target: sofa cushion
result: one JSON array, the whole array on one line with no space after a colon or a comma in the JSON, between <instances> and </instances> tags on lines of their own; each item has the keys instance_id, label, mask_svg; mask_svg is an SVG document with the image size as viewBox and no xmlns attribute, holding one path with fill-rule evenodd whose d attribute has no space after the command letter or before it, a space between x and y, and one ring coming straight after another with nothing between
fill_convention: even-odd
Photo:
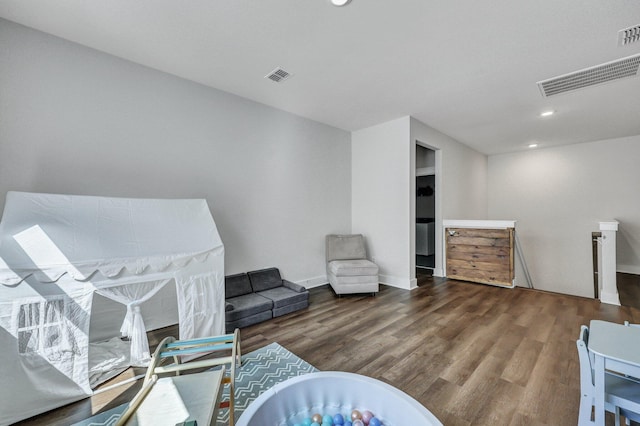
<instances>
[{"instance_id":1,"label":"sofa cushion","mask_svg":"<svg viewBox=\"0 0 640 426\"><path fill-rule=\"evenodd\" d=\"M279 308L274 308L273 311L273 318L277 317L291 313L305 308L308 307L308 301L302 301L304 302L300 302L293 304L287 305L283 307Z\"/></svg>"},{"instance_id":2,"label":"sofa cushion","mask_svg":"<svg viewBox=\"0 0 640 426\"><path fill-rule=\"evenodd\" d=\"M228 299L226 299L227 304L232 306L232 310L226 311L225 314L225 318L227 322L250 316L265 311L271 310L273 306L273 301L269 299L254 293L243 295Z\"/></svg>"},{"instance_id":3,"label":"sofa cushion","mask_svg":"<svg viewBox=\"0 0 640 426\"><path fill-rule=\"evenodd\" d=\"M258 294L273 301L273 309L280 308L287 305L307 301L309 296L308 291L304 292L297 292L288 288L282 286L259 292Z\"/></svg>"},{"instance_id":4,"label":"sofa cushion","mask_svg":"<svg viewBox=\"0 0 640 426\"><path fill-rule=\"evenodd\" d=\"M230 321L226 321L225 327L226 333L232 333L235 328L241 328L245 327L265 321L271 319L273 316L272 310L267 310L257 314L235 320Z\"/></svg>"},{"instance_id":5,"label":"sofa cushion","mask_svg":"<svg viewBox=\"0 0 640 426\"><path fill-rule=\"evenodd\" d=\"M358 259L354 260L335 260L328 263L329 272L336 276L372 276L378 274L378 266L372 262L364 259Z\"/></svg>"},{"instance_id":6,"label":"sofa cushion","mask_svg":"<svg viewBox=\"0 0 640 426\"><path fill-rule=\"evenodd\" d=\"M225 277L225 298L227 299L243 295L252 293L252 289L248 275L245 273L238 274L232 275Z\"/></svg>"},{"instance_id":7,"label":"sofa cushion","mask_svg":"<svg viewBox=\"0 0 640 426\"><path fill-rule=\"evenodd\" d=\"M282 279L279 272L278 268L268 268L266 269L248 272L248 275L254 292L259 292L270 289L282 286Z\"/></svg>"}]
</instances>

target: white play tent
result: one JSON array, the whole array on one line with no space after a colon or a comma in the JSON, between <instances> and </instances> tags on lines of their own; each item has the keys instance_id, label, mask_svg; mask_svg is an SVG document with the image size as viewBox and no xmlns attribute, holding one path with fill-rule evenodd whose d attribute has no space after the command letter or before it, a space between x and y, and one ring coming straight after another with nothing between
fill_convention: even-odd
<instances>
[{"instance_id":1,"label":"white play tent","mask_svg":"<svg viewBox=\"0 0 640 426\"><path fill-rule=\"evenodd\" d=\"M119 331L130 339L130 365L142 365L148 360L149 350L145 331L179 321L180 338L187 338L224 334L224 248L205 200L132 199L9 192L0 224L0 365L2 381L0 388L0 425L9 424L85 397L92 393L89 377L91 344L95 339L94 333L102 338L114 337ZM110 329L114 321L123 328ZM117 337L113 343L122 343Z\"/></svg>"}]
</instances>

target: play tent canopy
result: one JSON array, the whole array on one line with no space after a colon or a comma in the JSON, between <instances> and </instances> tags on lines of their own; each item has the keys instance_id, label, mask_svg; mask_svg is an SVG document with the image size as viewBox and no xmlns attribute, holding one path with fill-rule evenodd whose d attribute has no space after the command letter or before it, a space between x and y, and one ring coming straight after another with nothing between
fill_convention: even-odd
<instances>
[{"instance_id":1,"label":"play tent canopy","mask_svg":"<svg viewBox=\"0 0 640 426\"><path fill-rule=\"evenodd\" d=\"M120 331L130 340L130 365L144 365L150 356L141 306L154 303L153 296L169 284L175 287L180 338L189 338L222 334L224 330L224 247L205 200L134 199L8 192L0 228L0 365L3 385L0 389L0 424L8 424L88 396L93 392L89 381L90 331L102 320L101 313L92 309L95 294L127 306ZM160 313L167 307L157 306Z\"/></svg>"}]
</instances>

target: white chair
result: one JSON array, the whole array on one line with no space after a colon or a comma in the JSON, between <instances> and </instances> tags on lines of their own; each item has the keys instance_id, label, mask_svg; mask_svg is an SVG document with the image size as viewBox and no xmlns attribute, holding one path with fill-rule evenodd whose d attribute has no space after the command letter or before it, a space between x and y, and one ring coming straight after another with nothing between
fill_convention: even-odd
<instances>
[{"instance_id":1,"label":"white chair","mask_svg":"<svg viewBox=\"0 0 640 426\"><path fill-rule=\"evenodd\" d=\"M367 259L364 236L360 234L346 235L338 235L332 234L326 236L326 260L327 275L329 282L336 294L361 293L375 293L379 291L378 266Z\"/></svg>"},{"instance_id":2,"label":"white chair","mask_svg":"<svg viewBox=\"0 0 640 426\"><path fill-rule=\"evenodd\" d=\"M606 373L605 378L605 410L614 413L616 426L620 426L620 415L625 416L627 426L631 421L640 422L640 386L639 382L613 374ZM581 426L594 424L592 417L592 411L595 401L595 390L593 364L593 356L588 350L588 340L589 332L588 327L583 325L580 332L580 338L576 341L580 365L580 373L581 395L578 425Z\"/></svg>"}]
</instances>

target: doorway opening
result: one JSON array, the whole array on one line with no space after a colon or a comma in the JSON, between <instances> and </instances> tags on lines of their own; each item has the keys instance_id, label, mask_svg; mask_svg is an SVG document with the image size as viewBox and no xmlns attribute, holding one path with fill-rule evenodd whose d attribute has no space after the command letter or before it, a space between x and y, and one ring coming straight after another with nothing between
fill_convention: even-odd
<instances>
[{"instance_id":1,"label":"doorway opening","mask_svg":"<svg viewBox=\"0 0 640 426\"><path fill-rule=\"evenodd\" d=\"M416 144L416 186L415 203L416 209L415 216L416 220L415 227L415 242L416 264L417 268L429 270L432 272L435 267L436 241L436 184L435 167L436 151L423 146Z\"/></svg>"}]
</instances>

